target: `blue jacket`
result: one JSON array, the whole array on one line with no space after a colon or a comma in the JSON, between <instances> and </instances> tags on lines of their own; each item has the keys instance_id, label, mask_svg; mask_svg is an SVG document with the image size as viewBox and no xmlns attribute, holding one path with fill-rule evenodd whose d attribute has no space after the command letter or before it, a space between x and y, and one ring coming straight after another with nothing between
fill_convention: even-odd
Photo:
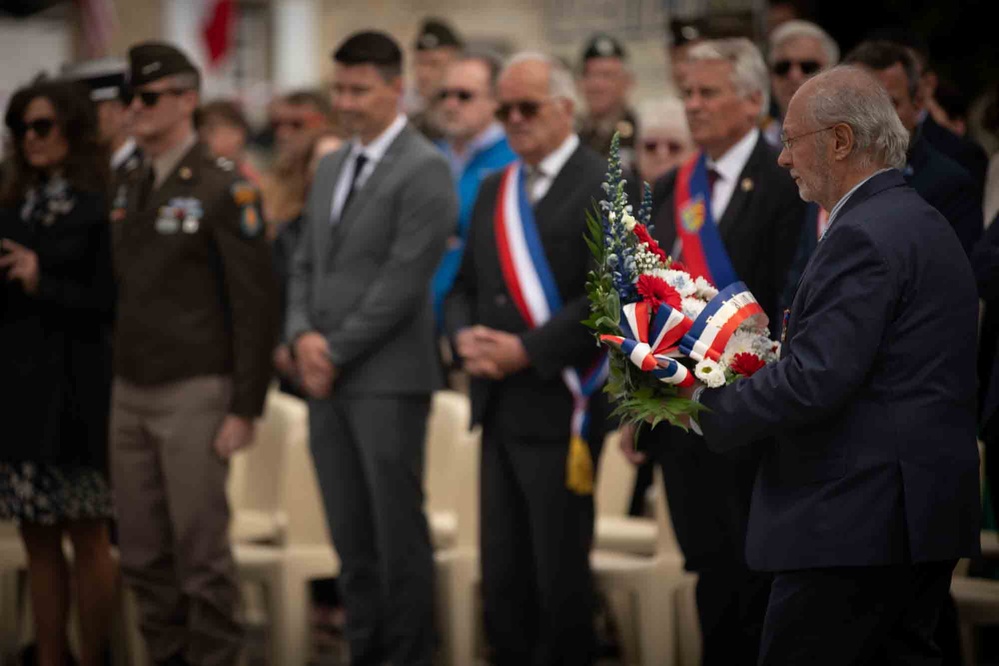
<instances>
[{"instance_id":1,"label":"blue jacket","mask_svg":"<svg viewBox=\"0 0 999 666\"><path fill-rule=\"evenodd\" d=\"M481 183L486 177L517 159L504 136L491 145L476 153L469 161L457 179L459 206L458 227L448 240L447 249L433 277L432 286L434 309L438 332L443 331L443 302L452 287L459 269L466 241L473 208ZM439 142L438 147L447 152L446 144Z\"/></svg>"},{"instance_id":2,"label":"blue jacket","mask_svg":"<svg viewBox=\"0 0 999 666\"><path fill-rule=\"evenodd\" d=\"M892 170L875 176L854 192L841 210L805 270L790 310L781 360L745 380L703 393L701 425L710 448L721 451L773 436L776 442L765 454L757 476L747 534L747 560L751 568L774 571L824 567L867 566L948 560L979 553L980 490L975 415L975 350L978 304L971 267L949 224Z\"/></svg>"}]
</instances>

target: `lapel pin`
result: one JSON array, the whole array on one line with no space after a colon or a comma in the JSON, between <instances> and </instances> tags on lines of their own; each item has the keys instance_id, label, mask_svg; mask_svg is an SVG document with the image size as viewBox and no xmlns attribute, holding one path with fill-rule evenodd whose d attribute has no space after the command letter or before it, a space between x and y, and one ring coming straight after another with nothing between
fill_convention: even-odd
<instances>
[{"instance_id":1,"label":"lapel pin","mask_svg":"<svg viewBox=\"0 0 999 666\"><path fill-rule=\"evenodd\" d=\"M190 168L186 166L180 168L179 173L181 180L186 181L190 180L192 177L192 172Z\"/></svg>"},{"instance_id":2,"label":"lapel pin","mask_svg":"<svg viewBox=\"0 0 999 666\"><path fill-rule=\"evenodd\" d=\"M741 188L744 192L748 192L752 190L754 186L754 184L751 178L745 177L741 182Z\"/></svg>"}]
</instances>

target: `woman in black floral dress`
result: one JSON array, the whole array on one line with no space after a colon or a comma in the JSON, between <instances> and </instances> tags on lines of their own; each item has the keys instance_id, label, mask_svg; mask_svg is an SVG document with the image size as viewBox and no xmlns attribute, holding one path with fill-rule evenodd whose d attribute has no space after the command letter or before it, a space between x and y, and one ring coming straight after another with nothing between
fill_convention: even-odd
<instances>
[{"instance_id":1,"label":"woman in black floral dress","mask_svg":"<svg viewBox=\"0 0 999 666\"><path fill-rule=\"evenodd\" d=\"M114 294L111 272L107 199L109 172L107 151L98 142L95 114L86 93L70 83L41 82L19 91L12 97L5 119L14 147L0 181L0 519L17 521L29 558L29 581L36 631L39 664L61 666L69 660L66 631L71 580L81 622L81 663L87 666L103 663L116 578L108 535L112 506L106 471L110 370L109 330ZM76 575L70 576L61 545L64 535L72 541Z\"/></svg>"}]
</instances>

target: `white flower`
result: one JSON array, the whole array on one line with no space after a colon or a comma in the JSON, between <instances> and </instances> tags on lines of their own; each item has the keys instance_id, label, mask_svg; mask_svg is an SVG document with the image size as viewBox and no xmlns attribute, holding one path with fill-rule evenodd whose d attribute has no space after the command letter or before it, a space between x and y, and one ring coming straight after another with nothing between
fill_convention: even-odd
<instances>
[{"instance_id":1,"label":"white flower","mask_svg":"<svg viewBox=\"0 0 999 666\"><path fill-rule=\"evenodd\" d=\"M710 359L706 358L697 363L694 370L695 376L705 384L708 388L716 388L725 385L725 377L723 368L720 364Z\"/></svg>"},{"instance_id":2,"label":"white flower","mask_svg":"<svg viewBox=\"0 0 999 666\"><path fill-rule=\"evenodd\" d=\"M657 270L654 274L664 280L678 292L684 298L692 296L696 293L696 288L693 280L689 274L683 271L671 269Z\"/></svg>"},{"instance_id":3,"label":"white flower","mask_svg":"<svg viewBox=\"0 0 999 666\"><path fill-rule=\"evenodd\" d=\"M622 217L622 221L625 227L629 231L633 231L637 223L636 219L632 215L628 213L624 213Z\"/></svg>"},{"instance_id":4,"label":"white flower","mask_svg":"<svg viewBox=\"0 0 999 666\"><path fill-rule=\"evenodd\" d=\"M614 222L616 219L616 213L612 211L608 214L608 218L610 222Z\"/></svg>"},{"instance_id":5,"label":"white flower","mask_svg":"<svg viewBox=\"0 0 999 666\"><path fill-rule=\"evenodd\" d=\"M688 297L682 299L681 304L682 311L685 316L691 319L696 319L697 317L706 306L706 303L698 298Z\"/></svg>"},{"instance_id":6,"label":"white flower","mask_svg":"<svg viewBox=\"0 0 999 666\"><path fill-rule=\"evenodd\" d=\"M715 297L719 292L711 283L702 276L698 276L694 281L695 286L699 297L709 301Z\"/></svg>"}]
</instances>

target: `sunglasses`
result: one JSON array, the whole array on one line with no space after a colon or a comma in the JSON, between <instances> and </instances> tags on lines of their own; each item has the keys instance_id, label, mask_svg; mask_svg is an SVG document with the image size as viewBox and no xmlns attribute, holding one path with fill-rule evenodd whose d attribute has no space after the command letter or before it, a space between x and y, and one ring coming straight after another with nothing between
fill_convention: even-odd
<instances>
[{"instance_id":1,"label":"sunglasses","mask_svg":"<svg viewBox=\"0 0 999 666\"><path fill-rule=\"evenodd\" d=\"M453 89L441 89L437 94L437 100L440 102L444 102L450 97L454 97L461 102L464 103L468 102L476 96L474 92L464 89L457 88Z\"/></svg>"},{"instance_id":2,"label":"sunglasses","mask_svg":"<svg viewBox=\"0 0 999 666\"><path fill-rule=\"evenodd\" d=\"M524 120L531 120L537 116L541 108L548 100L538 101L525 100L499 104L495 114L498 120L506 123L515 109Z\"/></svg>"},{"instance_id":3,"label":"sunglasses","mask_svg":"<svg viewBox=\"0 0 999 666\"><path fill-rule=\"evenodd\" d=\"M679 142L672 140L661 139L659 140L650 139L643 142L643 148L648 153L653 153L664 147L670 155L676 155L683 151L683 145Z\"/></svg>"},{"instance_id":4,"label":"sunglasses","mask_svg":"<svg viewBox=\"0 0 999 666\"><path fill-rule=\"evenodd\" d=\"M179 96L191 89L185 88L176 88L160 91L135 91L134 97L138 98L143 106L150 108L156 106L163 95L170 95Z\"/></svg>"},{"instance_id":5,"label":"sunglasses","mask_svg":"<svg viewBox=\"0 0 999 666\"><path fill-rule=\"evenodd\" d=\"M793 65L797 65L804 75L810 76L818 72L821 67L821 63L815 60L810 60L796 61L784 59L775 62L772 68L774 74L782 77L787 75Z\"/></svg>"},{"instance_id":6,"label":"sunglasses","mask_svg":"<svg viewBox=\"0 0 999 666\"><path fill-rule=\"evenodd\" d=\"M46 139L56 124L54 118L39 118L31 121L18 123L13 129L15 135L18 139L25 137L29 130L33 132L40 139Z\"/></svg>"}]
</instances>

